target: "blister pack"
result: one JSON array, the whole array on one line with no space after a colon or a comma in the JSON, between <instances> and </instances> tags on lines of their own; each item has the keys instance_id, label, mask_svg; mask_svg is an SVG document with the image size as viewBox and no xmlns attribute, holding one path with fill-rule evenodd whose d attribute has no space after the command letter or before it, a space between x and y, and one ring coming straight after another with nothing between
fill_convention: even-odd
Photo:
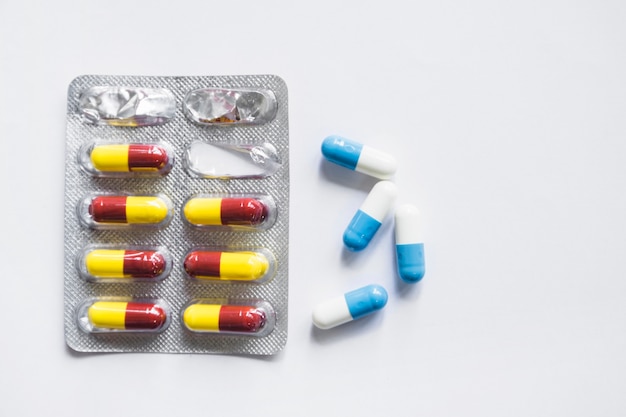
<instances>
[{"instance_id":1,"label":"blister pack","mask_svg":"<svg viewBox=\"0 0 626 417\"><path fill-rule=\"evenodd\" d=\"M65 335L68 346L80 352L145 352L271 355L282 349L287 341L289 202L289 145L287 88L283 80L275 75L171 77L150 76L85 76L74 79L68 88L65 191Z\"/></svg>"}]
</instances>

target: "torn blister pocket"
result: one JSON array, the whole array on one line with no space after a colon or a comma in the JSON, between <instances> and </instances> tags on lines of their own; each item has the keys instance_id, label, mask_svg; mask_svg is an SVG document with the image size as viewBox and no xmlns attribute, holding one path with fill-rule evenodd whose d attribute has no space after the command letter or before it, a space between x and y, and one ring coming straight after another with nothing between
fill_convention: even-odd
<instances>
[{"instance_id":1,"label":"torn blister pocket","mask_svg":"<svg viewBox=\"0 0 626 417\"><path fill-rule=\"evenodd\" d=\"M266 178L275 173L282 165L276 149L271 143L256 145L224 144L217 144L195 141L190 144L185 151L184 164L189 173L194 176L204 178L240 179L247 178Z\"/></svg>"},{"instance_id":2,"label":"torn blister pocket","mask_svg":"<svg viewBox=\"0 0 626 417\"><path fill-rule=\"evenodd\" d=\"M203 125L260 125L271 121L275 118L277 111L277 103L274 93L269 90L206 88L191 91L185 95L183 106L183 110L186 116L194 122Z\"/></svg>"},{"instance_id":3,"label":"torn blister pocket","mask_svg":"<svg viewBox=\"0 0 626 417\"><path fill-rule=\"evenodd\" d=\"M126 127L152 126L166 123L174 117L176 109L176 99L170 90L162 88L144 88L97 86L83 91L79 98L78 108L85 121L92 124Z\"/></svg>"}]
</instances>

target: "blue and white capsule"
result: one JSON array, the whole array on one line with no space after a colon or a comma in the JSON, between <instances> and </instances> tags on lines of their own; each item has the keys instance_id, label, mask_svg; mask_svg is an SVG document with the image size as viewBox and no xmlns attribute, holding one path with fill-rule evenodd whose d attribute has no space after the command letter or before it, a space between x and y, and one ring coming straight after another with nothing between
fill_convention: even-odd
<instances>
[{"instance_id":1,"label":"blue and white capsule","mask_svg":"<svg viewBox=\"0 0 626 417\"><path fill-rule=\"evenodd\" d=\"M334 135L328 137L323 141L321 149L324 156L329 161L349 169L384 180L392 178L397 169L397 160L391 155L360 143Z\"/></svg>"},{"instance_id":2,"label":"blue and white capsule","mask_svg":"<svg viewBox=\"0 0 626 417\"><path fill-rule=\"evenodd\" d=\"M313 311L313 322L315 326L321 329L329 329L365 316L381 309L386 305L388 299L388 295L385 289L379 285L372 284L349 292L339 297L327 301L316 306Z\"/></svg>"},{"instance_id":3,"label":"blue and white capsule","mask_svg":"<svg viewBox=\"0 0 626 417\"><path fill-rule=\"evenodd\" d=\"M393 206L398 193L396 185L389 181L379 181L372 189L344 232L343 239L345 245L349 250L356 251L363 250L370 242L373 237L380 227L383 221Z\"/></svg>"},{"instance_id":4,"label":"blue and white capsule","mask_svg":"<svg viewBox=\"0 0 626 417\"><path fill-rule=\"evenodd\" d=\"M397 208L395 214L395 229L396 251L398 273L401 279L408 283L415 283L420 281L423 277L425 273L425 265L424 246L421 235L421 226L419 210L414 205L406 204Z\"/></svg>"}]
</instances>

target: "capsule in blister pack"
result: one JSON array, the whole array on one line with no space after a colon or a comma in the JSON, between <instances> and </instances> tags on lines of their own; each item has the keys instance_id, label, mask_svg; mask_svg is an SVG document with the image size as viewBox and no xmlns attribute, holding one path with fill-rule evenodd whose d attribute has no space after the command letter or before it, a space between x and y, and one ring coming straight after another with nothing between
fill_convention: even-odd
<instances>
[{"instance_id":1,"label":"capsule in blister pack","mask_svg":"<svg viewBox=\"0 0 626 417\"><path fill-rule=\"evenodd\" d=\"M112 86L96 86L83 91L79 99L78 107L86 122L94 124L128 127L149 126L161 125L168 122L175 116L176 104L175 98L171 91L161 88L116 87Z\"/></svg>"},{"instance_id":2,"label":"capsule in blister pack","mask_svg":"<svg viewBox=\"0 0 626 417\"><path fill-rule=\"evenodd\" d=\"M100 282L131 282L136 281L157 282L166 278L170 273L172 266L172 259L170 253L163 247L148 247L130 246L126 247L102 245L90 245L83 250L77 260L77 267L80 275L87 281Z\"/></svg>"},{"instance_id":3,"label":"capsule in blister pack","mask_svg":"<svg viewBox=\"0 0 626 417\"><path fill-rule=\"evenodd\" d=\"M254 144L235 144L209 143L201 141L194 141L186 148L184 163L190 175L203 178L243 179L250 178L266 178L275 173L280 167L281 163L275 146L270 143Z\"/></svg>"},{"instance_id":4,"label":"capsule in blister pack","mask_svg":"<svg viewBox=\"0 0 626 417\"><path fill-rule=\"evenodd\" d=\"M163 176L170 172L174 159L174 154L169 145L164 143L112 143L100 141L86 143L79 152L78 161L81 167L88 173L94 176L105 177Z\"/></svg>"},{"instance_id":5,"label":"capsule in blister pack","mask_svg":"<svg viewBox=\"0 0 626 417\"><path fill-rule=\"evenodd\" d=\"M265 282L273 277L276 267L276 259L269 250L262 248L235 251L217 248L198 247L189 251L184 258L183 267L188 277L201 281L238 281L260 283Z\"/></svg>"},{"instance_id":6,"label":"capsule in blister pack","mask_svg":"<svg viewBox=\"0 0 626 417\"><path fill-rule=\"evenodd\" d=\"M77 209L80 222L87 227L97 229L106 229L132 227L151 227L158 228L165 227L172 218L172 203L165 195L91 195L84 198L79 204Z\"/></svg>"},{"instance_id":7,"label":"capsule in blister pack","mask_svg":"<svg viewBox=\"0 0 626 417\"><path fill-rule=\"evenodd\" d=\"M184 97L183 108L186 116L195 123L206 125L255 125L267 123L275 117L277 110L277 103L273 91L262 89L239 89L205 88L191 91Z\"/></svg>"},{"instance_id":8,"label":"capsule in blister pack","mask_svg":"<svg viewBox=\"0 0 626 417\"><path fill-rule=\"evenodd\" d=\"M225 301L217 299L198 299L190 302L184 309L182 316L182 324L188 330L195 333L204 333L235 334L259 337L269 334L274 328L276 321L275 313L270 303L262 300L231 300Z\"/></svg>"},{"instance_id":9,"label":"capsule in blister pack","mask_svg":"<svg viewBox=\"0 0 626 417\"><path fill-rule=\"evenodd\" d=\"M108 297L88 299L79 306L76 312L76 318L79 328L87 333L117 333L121 332L154 333L161 333L169 326L171 313L169 305L164 300L158 299L138 299Z\"/></svg>"},{"instance_id":10,"label":"capsule in blister pack","mask_svg":"<svg viewBox=\"0 0 626 417\"><path fill-rule=\"evenodd\" d=\"M271 227L275 222L277 215L276 204L270 195L222 195L200 194L187 199L183 207L183 217L190 225L202 227L228 226L236 229L247 230L265 230Z\"/></svg>"}]
</instances>

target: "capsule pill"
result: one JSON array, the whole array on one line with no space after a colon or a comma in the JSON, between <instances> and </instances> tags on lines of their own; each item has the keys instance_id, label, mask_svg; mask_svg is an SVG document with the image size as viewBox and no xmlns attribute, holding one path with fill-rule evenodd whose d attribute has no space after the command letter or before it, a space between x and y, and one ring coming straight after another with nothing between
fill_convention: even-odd
<instances>
[{"instance_id":1,"label":"capsule pill","mask_svg":"<svg viewBox=\"0 0 626 417\"><path fill-rule=\"evenodd\" d=\"M203 304L192 304L187 307L183 314L183 321L185 326L190 330L196 332L204 332L215 333L219 332L236 333L258 333L265 327L267 318L266 314L264 310L255 306L235 305Z\"/></svg>"},{"instance_id":2,"label":"capsule pill","mask_svg":"<svg viewBox=\"0 0 626 417\"><path fill-rule=\"evenodd\" d=\"M93 147L90 153L90 160L95 170L103 172L158 172L163 170L168 166L170 159L166 150L163 146L148 144L100 144Z\"/></svg>"},{"instance_id":3,"label":"capsule pill","mask_svg":"<svg viewBox=\"0 0 626 417\"><path fill-rule=\"evenodd\" d=\"M253 198L225 198L203 197L198 197L188 200L183 209L184 215L187 221L193 225L202 226L228 225L243 226L249 226L253 227L261 225L268 217L269 213L269 209L263 201Z\"/></svg>"},{"instance_id":4,"label":"capsule pill","mask_svg":"<svg viewBox=\"0 0 626 417\"><path fill-rule=\"evenodd\" d=\"M321 147L323 156L329 161L349 169L359 172L384 180L392 178L397 169L397 163L395 158L391 155L355 141L350 140L336 135L328 136L323 142Z\"/></svg>"},{"instance_id":5,"label":"capsule pill","mask_svg":"<svg viewBox=\"0 0 626 417\"><path fill-rule=\"evenodd\" d=\"M97 223L132 224L159 224L167 219L169 212L168 205L162 198L155 196L96 196L91 201L88 208L88 213L92 220Z\"/></svg>"},{"instance_id":6,"label":"capsule pill","mask_svg":"<svg viewBox=\"0 0 626 417\"><path fill-rule=\"evenodd\" d=\"M387 304L388 295L385 289L379 285L372 284L349 292L340 297L335 298L320 304L313 309L313 322L315 326L321 329L329 329L365 316L370 314L383 308Z\"/></svg>"},{"instance_id":7,"label":"capsule pill","mask_svg":"<svg viewBox=\"0 0 626 417\"><path fill-rule=\"evenodd\" d=\"M163 307L155 303L111 301L96 301L87 308L87 315L90 326L95 330L115 330L138 331L159 331L163 329L167 322L167 314Z\"/></svg>"},{"instance_id":8,"label":"capsule pill","mask_svg":"<svg viewBox=\"0 0 626 417\"><path fill-rule=\"evenodd\" d=\"M89 277L93 277L97 279L116 278L137 278L156 279L162 275L166 269L166 260L163 254L157 251L147 250L100 249L95 249L88 252L84 257L84 263L85 269Z\"/></svg>"},{"instance_id":9,"label":"capsule pill","mask_svg":"<svg viewBox=\"0 0 626 417\"><path fill-rule=\"evenodd\" d=\"M253 281L258 280L265 276L270 266L268 259L262 253L249 251L233 252L211 251L199 251L191 251L185 258L184 263L184 268L188 275L197 279L203 279L243 281Z\"/></svg>"},{"instance_id":10,"label":"capsule pill","mask_svg":"<svg viewBox=\"0 0 626 417\"><path fill-rule=\"evenodd\" d=\"M356 251L362 250L368 245L392 207L397 196L397 188L395 184L389 181L379 181L372 189L344 232L343 239L345 245L349 250Z\"/></svg>"}]
</instances>

